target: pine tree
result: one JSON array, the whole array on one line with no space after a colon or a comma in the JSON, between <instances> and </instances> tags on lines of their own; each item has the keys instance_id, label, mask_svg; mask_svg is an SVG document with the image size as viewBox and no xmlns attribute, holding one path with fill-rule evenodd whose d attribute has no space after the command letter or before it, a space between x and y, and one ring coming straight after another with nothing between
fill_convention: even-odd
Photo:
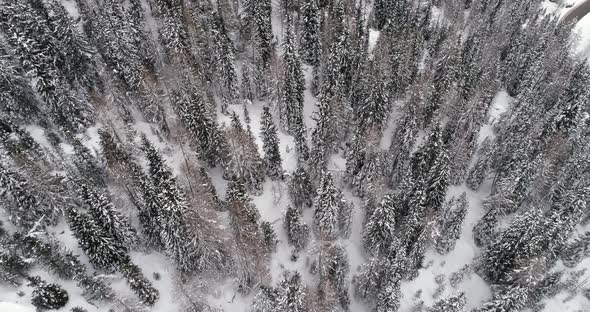
<instances>
[{"instance_id":1,"label":"pine tree","mask_svg":"<svg viewBox=\"0 0 590 312\"><path fill-rule=\"evenodd\" d=\"M385 269L381 278L379 290L377 294L376 303L376 312L384 312L397 311L400 305L401 288L400 290L401 278L396 267L391 267Z\"/></svg>"},{"instance_id":2,"label":"pine tree","mask_svg":"<svg viewBox=\"0 0 590 312\"><path fill-rule=\"evenodd\" d=\"M9 48L0 42L0 91L4 95L0 101L1 111L2 115L8 117L9 120L18 121L33 120L37 118L40 112L40 104L36 98L33 89L29 84L22 69L19 65L15 56L8 53Z\"/></svg>"},{"instance_id":3,"label":"pine tree","mask_svg":"<svg viewBox=\"0 0 590 312\"><path fill-rule=\"evenodd\" d=\"M62 246L53 238L28 235L26 236L19 236L18 241L23 251L23 254L30 258L35 259L35 263L40 265L48 271L54 274L64 280L74 280L78 286L83 289L83 295L85 299L90 301L99 300L111 300L114 296L113 290L101 279L88 275L88 270L86 266L80 262L78 256Z\"/></svg>"},{"instance_id":4,"label":"pine tree","mask_svg":"<svg viewBox=\"0 0 590 312\"><path fill-rule=\"evenodd\" d=\"M254 297L252 304L251 311L254 312L278 312L280 307L278 303L278 294L276 290L271 287L266 286L262 284L259 290Z\"/></svg>"},{"instance_id":5,"label":"pine tree","mask_svg":"<svg viewBox=\"0 0 590 312\"><path fill-rule=\"evenodd\" d=\"M271 42L273 37L272 33L271 14L271 1L267 0L249 0L244 2L244 10L245 18L255 36L254 44L260 59L261 68L265 69L269 66L273 52Z\"/></svg>"},{"instance_id":6,"label":"pine tree","mask_svg":"<svg viewBox=\"0 0 590 312\"><path fill-rule=\"evenodd\" d=\"M456 242L460 238L463 222L467 213L468 204L465 191L459 198L454 206L443 214L441 223L439 229L439 235L437 238L435 247L440 254L445 254L454 249Z\"/></svg>"},{"instance_id":7,"label":"pine tree","mask_svg":"<svg viewBox=\"0 0 590 312\"><path fill-rule=\"evenodd\" d=\"M302 53L302 59L308 64L314 66L319 66L320 54L320 11L315 0L305 0L302 4L300 9L301 11L301 24L300 45Z\"/></svg>"},{"instance_id":8,"label":"pine tree","mask_svg":"<svg viewBox=\"0 0 590 312\"><path fill-rule=\"evenodd\" d=\"M143 146L149 166L150 177L153 183L157 199L160 205L157 215L157 221L160 231L160 238L165 248L166 252L176 265L179 270L183 272L189 272L193 269L190 260L190 255L193 250L187 250L186 224L184 217L188 208L186 198L184 193L179 187L170 169L164 162L161 156L147 139L143 136Z\"/></svg>"},{"instance_id":9,"label":"pine tree","mask_svg":"<svg viewBox=\"0 0 590 312\"><path fill-rule=\"evenodd\" d=\"M82 100L70 89L65 74L57 65L66 61L62 53L64 46L60 46L60 40L58 36L64 33L54 33L56 25L51 22L46 6L42 5L34 10L28 2L14 2L5 4L0 12L0 27L4 30L9 43L14 48L25 71L29 72L36 81L35 85L36 90L45 102L52 120L66 131L77 131L91 123L93 119L93 110L90 104Z\"/></svg>"},{"instance_id":10,"label":"pine tree","mask_svg":"<svg viewBox=\"0 0 590 312\"><path fill-rule=\"evenodd\" d=\"M238 263L240 291L244 293L248 293L256 283L260 282L266 266L266 260L269 254L269 249L263 247L266 245L264 234L260 226L260 214L248 195L244 184L241 180L234 176L228 184L225 201L227 208L230 213L230 221L235 237L238 255Z\"/></svg>"},{"instance_id":11,"label":"pine tree","mask_svg":"<svg viewBox=\"0 0 590 312\"><path fill-rule=\"evenodd\" d=\"M391 244L395 242L396 236L396 205L399 205L398 198L394 195L385 195L381 202L372 213L364 229L363 236L363 244L365 249L375 256L378 256L389 251Z\"/></svg>"},{"instance_id":12,"label":"pine tree","mask_svg":"<svg viewBox=\"0 0 590 312\"><path fill-rule=\"evenodd\" d=\"M105 179L105 174L104 170L95 157L91 153L89 149L85 146L79 141L79 140L75 139L71 142L74 149L74 155L73 159L74 163L78 169L80 176L90 181L94 184L102 187L106 186L104 179Z\"/></svg>"},{"instance_id":13,"label":"pine tree","mask_svg":"<svg viewBox=\"0 0 590 312\"><path fill-rule=\"evenodd\" d=\"M472 311L474 312L499 312L497 311L514 312L519 311L524 308L527 302L528 292L526 288L517 286L509 289L506 291L496 296L491 300L485 303L480 307Z\"/></svg>"},{"instance_id":14,"label":"pine tree","mask_svg":"<svg viewBox=\"0 0 590 312\"><path fill-rule=\"evenodd\" d=\"M86 40L79 32L76 23L71 19L63 5L57 1L48 2L48 8L51 12L52 33L55 37L57 42L55 48L60 54L60 62L56 64L57 68L64 72L67 80L72 84L76 83L89 88L93 87L96 83L98 75L94 61L91 56L93 52L89 44Z\"/></svg>"},{"instance_id":15,"label":"pine tree","mask_svg":"<svg viewBox=\"0 0 590 312\"><path fill-rule=\"evenodd\" d=\"M266 172L269 177L274 180L278 180L282 179L283 175L281 163L281 157L279 147L279 141L276 128L272 120L272 116L268 106L263 106L261 137L263 143L264 157L266 168Z\"/></svg>"},{"instance_id":16,"label":"pine tree","mask_svg":"<svg viewBox=\"0 0 590 312\"><path fill-rule=\"evenodd\" d=\"M120 266L120 270L123 275L127 281L131 289L137 294L141 301L147 305L151 306L158 300L159 296L159 292L152 285L150 281L145 278L139 267L127 260L122 262Z\"/></svg>"},{"instance_id":17,"label":"pine tree","mask_svg":"<svg viewBox=\"0 0 590 312\"><path fill-rule=\"evenodd\" d=\"M341 307L345 310L348 310L350 303L350 299L348 290L349 286L348 274L350 270L348 256L343 246L331 242L322 247L323 249L319 256L320 268L320 285L324 284L328 284L334 288L335 294Z\"/></svg>"},{"instance_id":18,"label":"pine tree","mask_svg":"<svg viewBox=\"0 0 590 312\"><path fill-rule=\"evenodd\" d=\"M81 197L86 204L90 208L89 211L95 223L98 225L115 240L123 244L123 246L132 247L137 243L136 233L125 216L115 208L112 202L108 199L106 195L95 190L90 186L84 183L79 183L79 192Z\"/></svg>"},{"instance_id":19,"label":"pine tree","mask_svg":"<svg viewBox=\"0 0 590 312\"><path fill-rule=\"evenodd\" d=\"M587 232L578 236L574 241L564 248L564 249L561 253L561 258L565 266L570 268L576 266L582 259L590 254L590 232Z\"/></svg>"},{"instance_id":20,"label":"pine tree","mask_svg":"<svg viewBox=\"0 0 590 312\"><path fill-rule=\"evenodd\" d=\"M181 1L175 1L157 0L155 14L162 19L162 26L159 31L160 39L169 59L176 62L186 60L189 55L189 51L190 47L189 38L185 24L183 22L183 7Z\"/></svg>"},{"instance_id":21,"label":"pine tree","mask_svg":"<svg viewBox=\"0 0 590 312\"><path fill-rule=\"evenodd\" d=\"M429 312L459 312L463 311L466 304L466 299L465 294L466 293L462 292L457 295L452 296L438 301L427 311Z\"/></svg>"},{"instance_id":22,"label":"pine tree","mask_svg":"<svg viewBox=\"0 0 590 312\"><path fill-rule=\"evenodd\" d=\"M223 99L222 108L222 112L227 113L228 105L235 104L239 96L238 79L235 64L235 58L233 44L227 33L224 20L220 12L218 11L213 18L211 29L214 46L214 63L220 84L220 90L219 91Z\"/></svg>"},{"instance_id":23,"label":"pine tree","mask_svg":"<svg viewBox=\"0 0 590 312\"><path fill-rule=\"evenodd\" d=\"M297 272L293 272L295 273L286 274L284 279L279 286L279 289L277 298L278 310L281 311L286 311L301 312L305 311L304 306L304 296L303 287L300 274Z\"/></svg>"},{"instance_id":24,"label":"pine tree","mask_svg":"<svg viewBox=\"0 0 590 312\"><path fill-rule=\"evenodd\" d=\"M276 251L276 249L278 242L277 236L273 228L271 223L267 221L262 221L260 225L264 238L265 245L268 253L272 253Z\"/></svg>"},{"instance_id":25,"label":"pine tree","mask_svg":"<svg viewBox=\"0 0 590 312\"><path fill-rule=\"evenodd\" d=\"M282 128L286 129L291 135L296 135L304 129L303 120L303 113L305 82L296 45L293 24L288 23L283 45L283 55L284 63L283 67L284 83L284 89L279 107L281 124Z\"/></svg>"},{"instance_id":26,"label":"pine tree","mask_svg":"<svg viewBox=\"0 0 590 312\"><path fill-rule=\"evenodd\" d=\"M254 100L254 93L252 81L251 75L252 76L250 67L247 64L242 66L241 88L240 89L242 98L252 101Z\"/></svg>"},{"instance_id":27,"label":"pine tree","mask_svg":"<svg viewBox=\"0 0 590 312\"><path fill-rule=\"evenodd\" d=\"M243 128L241 123L235 112L232 117L231 127L226 129L225 134L228 144L230 153L229 154L228 161L225 166L225 175L235 176L243 182L253 194L258 195L262 194L262 184L264 180L265 164L258 151L258 147L255 142L253 135Z\"/></svg>"},{"instance_id":28,"label":"pine tree","mask_svg":"<svg viewBox=\"0 0 590 312\"><path fill-rule=\"evenodd\" d=\"M343 200L341 192L336 188L331 174L326 172L322 178L320 185L317 191L317 196L314 204L315 208L314 215L314 231L321 239L328 240L334 240L338 234L344 224L340 224L341 212L345 210L346 202Z\"/></svg>"},{"instance_id":29,"label":"pine tree","mask_svg":"<svg viewBox=\"0 0 590 312\"><path fill-rule=\"evenodd\" d=\"M315 198L315 191L312 185L308 174L304 167L300 166L293 173L289 183L289 192L292 202L295 207L299 209L304 208L308 208L312 207L313 201L314 196Z\"/></svg>"},{"instance_id":30,"label":"pine tree","mask_svg":"<svg viewBox=\"0 0 590 312\"><path fill-rule=\"evenodd\" d=\"M56 202L61 195L53 192L49 186L39 185L41 183L31 183L37 181L30 181L11 168L0 163L0 195L7 204L6 209L10 221L17 226L25 230L29 230L34 227L38 221L42 228L49 225L55 225L61 212ZM54 182L52 181L43 181L46 177L41 175L40 179L44 182Z\"/></svg>"},{"instance_id":31,"label":"pine tree","mask_svg":"<svg viewBox=\"0 0 590 312\"><path fill-rule=\"evenodd\" d=\"M302 216L301 211L297 208L293 206L288 206L285 213L285 217L284 226L287 233L288 242L293 246L296 252L303 250L307 244L309 240L309 226L302 221Z\"/></svg>"},{"instance_id":32,"label":"pine tree","mask_svg":"<svg viewBox=\"0 0 590 312\"><path fill-rule=\"evenodd\" d=\"M28 274L28 272L32 265L27 261L25 261L25 257L18 252L19 240L15 239L9 235L0 223L0 284L5 284L16 287L20 286L23 280Z\"/></svg>"},{"instance_id":33,"label":"pine tree","mask_svg":"<svg viewBox=\"0 0 590 312\"><path fill-rule=\"evenodd\" d=\"M197 143L200 158L212 167L220 165L224 165L227 160L227 142L225 142L223 135L216 122L215 117L209 113L204 98L200 96L198 90L186 90L189 94L188 98L177 93L173 95L173 102L183 123L189 130L193 141Z\"/></svg>"},{"instance_id":34,"label":"pine tree","mask_svg":"<svg viewBox=\"0 0 590 312\"><path fill-rule=\"evenodd\" d=\"M390 174L390 186L396 186L402 182L403 175L408 169L410 165L410 158L412 151L418 132L413 105L408 105L407 110L402 120L395 130L392 136L392 141L388 152L386 155L386 162L389 168L387 172Z\"/></svg>"},{"instance_id":35,"label":"pine tree","mask_svg":"<svg viewBox=\"0 0 590 312\"><path fill-rule=\"evenodd\" d=\"M62 288L56 284L50 284L44 281L38 276L29 277L29 285L35 288L32 294L31 301L32 305L42 310L53 309L59 309L63 307L68 303L69 299L68 293Z\"/></svg>"},{"instance_id":36,"label":"pine tree","mask_svg":"<svg viewBox=\"0 0 590 312\"><path fill-rule=\"evenodd\" d=\"M70 228L77 239L79 246L89 258L90 262L98 269L109 271L113 271L120 264L122 260L126 258L126 249L120 242L115 240L106 232L91 218L87 215L80 212L74 207L68 207L66 213Z\"/></svg>"}]
</instances>

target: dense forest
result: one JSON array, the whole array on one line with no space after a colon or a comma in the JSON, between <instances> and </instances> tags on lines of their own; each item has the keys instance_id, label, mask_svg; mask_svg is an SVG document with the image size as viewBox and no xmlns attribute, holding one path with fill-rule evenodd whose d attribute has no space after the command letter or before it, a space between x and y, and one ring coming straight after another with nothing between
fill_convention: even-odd
<instances>
[{"instance_id":1,"label":"dense forest","mask_svg":"<svg viewBox=\"0 0 590 312\"><path fill-rule=\"evenodd\" d=\"M366 312L573 312L590 311L590 72L584 53L577 53L576 21L559 21L565 4L533 0L0 0L0 311L9 312L55 310L77 312Z\"/></svg>"}]
</instances>

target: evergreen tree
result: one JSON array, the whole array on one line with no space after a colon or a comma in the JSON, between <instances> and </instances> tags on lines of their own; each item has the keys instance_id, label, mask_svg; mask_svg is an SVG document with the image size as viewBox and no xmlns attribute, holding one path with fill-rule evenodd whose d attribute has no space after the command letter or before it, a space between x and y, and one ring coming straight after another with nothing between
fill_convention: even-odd
<instances>
[{"instance_id":1,"label":"evergreen tree","mask_svg":"<svg viewBox=\"0 0 590 312\"><path fill-rule=\"evenodd\" d=\"M459 312L463 311L466 304L466 300L465 293L462 292L457 295L452 296L438 301L434 304L434 306L429 309L428 308L428 312Z\"/></svg>"},{"instance_id":2,"label":"evergreen tree","mask_svg":"<svg viewBox=\"0 0 590 312\"><path fill-rule=\"evenodd\" d=\"M125 216L115 208L112 202L108 199L106 195L95 190L90 186L84 183L79 183L79 192L81 197L86 204L90 208L89 211L95 223L98 225L115 240L127 247L133 247L136 243L136 238L135 229L132 228Z\"/></svg>"},{"instance_id":3,"label":"evergreen tree","mask_svg":"<svg viewBox=\"0 0 590 312\"><path fill-rule=\"evenodd\" d=\"M305 82L296 45L293 24L288 23L283 45L283 55L284 63L283 67L284 83L284 90L282 95L282 99L279 106L281 123L282 127L288 131L291 135L296 135L304 129L303 120L303 113Z\"/></svg>"},{"instance_id":4,"label":"evergreen tree","mask_svg":"<svg viewBox=\"0 0 590 312\"><path fill-rule=\"evenodd\" d=\"M292 202L295 207L299 209L304 208L308 208L312 207L313 201L314 196L315 198L315 191L312 185L308 174L304 167L300 166L293 173L289 183L289 192Z\"/></svg>"},{"instance_id":5,"label":"evergreen tree","mask_svg":"<svg viewBox=\"0 0 590 312\"><path fill-rule=\"evenodd\" d=\"M198 144L199 157L210 166L214 167L218 165L223 165L227 160L227 142L225 142L223 135L216 122L215 117L209 113L204 98L200 96L198 90L186 90L189 94L188 98L177 93L173 94L172 98L181 119L184 124L188 129L194 142Z\"/></svg>"},{"instance_id":6,"label":"evergreen tree","mask_svg":"<svg viewBox=\"0 0 590 312\"><path fill-rule=\"evenodd\" d=\"M90 181L94 184L102 187L106 186L104 179L105 173L103 169L100 165L95 157L91 154L90 150L86 147L79 141L79 140L75 139L71 142L74 149L74 155L73 159L74 163L78 169L80 176Z\"/></svg>"},{"instance_id":7,"label":"evergreen tree","mask_svg":"<svg viewBox=\"0 0 590 312\"><path fill-rule=\"evenodd\" d=\"M288 206L285 213L285 217L284 226L287 232L288 241L294 248L296 252L303 250L307 244L309 239L309 226L302 221L302 216L301 211L297 208L293 206Z\"/></svg>"},{"instance_id":8,"label":"evergreen tree","mask_svg":"<svg viewBox=\"0 0 590 312\"><path fill-rule=\"evenodd\" d=\"M389 251L391 244L395 242L396 236L396 216L397 214L395 206L399 204L395 195L385 195L382 201L375 209L370 216L363 232L363 244L365 249L375 256L378 256Z\"/></svg>"},{"instance_id":9,"label":"evergreen tree","mask_svg":"<svg viewBox=\"0 0 590 312\"><path fill-rule=\"evenodd\" d=\"M20 242L9 235L0 222L0 284L5 284L16 287L20 286L22 282L22 279L26 277L31 265L17 250Z\"/></svg>"},{"instance_id":10,"label":"evergreen tree","mask_svg":"<svg viewBox=\"0 0 590 312\"><path fill-rule=\"evenodd\" d=\"M152 285L150 281L146 279L142 273L140 268L128 260L122 262L120 266L120 270L123 275L127 281L130 287L138 296L142 302L146 304L151 306L158 300L159 296L159 292Z\"/></svg>"},{"instance_id":11,"label":"evergreen tree","mask_svg":"<svg viewBox=\"0 0 590 312\"><path fill-rule=\"evenodd\" d=\"M143 146L149 166L149 172L156 194L157 200L160 204L157 214L157 221L160 232L160 239L163 244L168 255L182 272L189 272L193 269L190 261L190 257L192 250L187 250L186 225L184 217L188 206L184 192L179 187L170 169L164 162L161 155L145 137L143 137Z\"/></svg>"},{"instance_id":12,"label":"evergreen tree","mask_svg":"<svg viewBox=\"0 0 590 312\"><path fill-rule=\"evenodd\" d=\"M90 262L98 269L109 271L113 271L120 264L122 260L126 258L126 249L120 242L113 239L113 237L106 232L91 218L87 215L80 212L74 207L68 207L66 213L70 228L77 239L79 246L89 258Z\"/></svg>"},{"instance_id":13,"label":"evergreen tree","mask_svg":"<svg viewBox=\"0 0 590 312\"><path fill-rule=\"evenodd\" d=\"M220 84L220 90L219 91L223 99L222 108L222 112L227 113L228 105L235 104L239 96L238 79L235 66L235 58L233 44L227 33L224 20L219 10L215 15L212 22L211 29L214 46L214 65L217 70L217 73Z\"/></svg>"},{"instance_id":14,"label":"evergreen tree","mask_svg":"<svg viewBox=\"0 0 590 312\"><path fill-rule=\"evenodd\" d=\"M273 37L272 32L271 16L272 10L271 5L271 1L267 0L249 0L244 2L244 9L245 19L255 36L254 41L255 47L259 56L261 64L261 68L266 69L270 63L273 52L273 47L271 42Z\"/></svg>"},{"instance_id":15,"label":"evergreen tree","mask_svg":"<svg viewBox=\"0 0 590 312\"><path fill-rule=\"evenodd\" d=\"M440 223L439 231L439 235L437 238L435 247L440 254L446 254L454 248L457 241L460 238L463 222L467 213L468 204L465 191L459 198L453 208L445 212Z\"/></svg>"},{"instance_id":16,"label":"evergreen tree","mask_svg":"<svg viewBox=\"0 0 590 312\"><path fill-rule=\"evenodd\" d=\"M406 173L410 165L410 158L412 151L418 132L413 105L408 105L407 111L399 124L394 131L390 147L388 152L386 155L386 162L389 168L387 172L390 174L390 185L395 186L402 182L403 175Z\"/></svg>"},{"instance_id":17,"label":"evergreen tree","mask_svg":"<svg viewBox=\"0 0 590 312\"><path fill-rule=\"evenodd\" d=\"M314 231L321 239L328 240L334 240L347 224L343 224L341 220L343 213L346 209L347 203L343 200L341 192L336 188L331 174L326 172L321 180L320 185L317 191L317 196L314 204L315 208L314 215Z\"/></svg>"},{"instance_id":18,"label":"evergreen tree","mask_svg":"<svg viewBox=\"0 0 590 312\"><path fill-rule=\"evenodd\" d=\"M316 0L305 0L301 5L301 22L300 45L302 53L302 59L308 64L314 66L319 66L320 54L320 14L321 12L318 7Z\"/></svg>"},{"instance_id":19,"label":"evergreen tree","mask_svg":"<svg viewBox=\"0 0 590 312\"><path fill-rule=\"evenodd\" d=\"M179 1L156 0L155 14L162 19L162 26L159 31L160 39L169 59L176 62L186 60L189 55L189 51L190 47L189 38L185 24L183 22L183 4Z\"/></svg>"},{"instance_id":20,"label":"evergreen tree","mask_svg":"<svg viewBox=\"0 0 590 312\"><path fill-rule=\"evenodd\" d=\"M64 73L57 65L68 61L64 57L60 40L64 39L56 35L64 35L61 31L56 34L54 31L56 26L49 19L50 17L46 7L42 4L35 9L28 2L11 2L3 6L0 12L0 27L4 30L9 43L13 46L25 71L29 72L36 81L35 85L36 89L47 105L48 110L54 122L67 131L77 131L91 123L93 119L91 105L77 97L75 93L67 87L69 86Z\"/></svg>"},{"instance_id":21,"label":"evergreen tree","mask_svg":"<svg viewBox=\"0 0 590 312\"><path fill-rule=\"evenodd\" d=\"M11 168L0 163L0 195L8 205L5 208L8 213L9 220L17 226L25 230L29 230L35 226L38 221L41 227L51 225L55 225L61 212L56 202L61 195L53 192L51 188L42 186L37 183L33 184L29 180L22 176ZM46 177L37 177L43 179Z\"/></svg>"},{"instance_id":22,"label":"evergreen tree","mask_svg":"<svg viewBox=\"0 0 590 312\"><path fill-rule=\"evenodd\" d=\"M252 307L251 312L278 312L280 307L278 303L278 295L277 290L273 288L268 286L262 285L254 297L254 300L252 300Z\"/></svg>"},{"instance_id":23,"label":"evergreen tree","mask_svg":"<svg viewBox=\"0 0 590 312\"><path fill-rule=\"evenodd\" d=\"M264 238L265 245L268 253L271 253L276 251L276 247L278 243L277 235L276 234L273 228L271 223L267 221L262 221L260 225Z\"/></svg>"},{"instance_id":24,"label":"evergreen tree","mask_svg":"<svg viewBox=\"0 0 590 312\"><path fill-rule=\"evenodd\" d=\"M303 287L300 274L297 272L295 272L290 274L286 274L284 279L279 286L279 290L277 300L278 307L280 311L286 311L301 312L305 311L304 306L304 296Z\"/></svg>"},{"instance_id":25,"label":"evergreen tree","mask_svg":"<svg viewBox=\"0 0 590 312\"><path fill-rule=\"evenodd\" d=\"M590 255L590 232L587 232L578 236L572 243L568 244L561 253L561 258L565 266L569 267L573 267L579 263L581 259Z\"/></svg>"},{"instance_id":26,"label":"evergreen tree","mask_svg":"<svg viewBox=\"0 0 590 312\"><path fill-rule=\"evenodd\" d=\"M499 311L514 312L519 311L524 308L527 302L528 292L526 288L517 286L509 289L506 291L496 296L491 300L485 303L480 307L473 310L473 312L495 312Z\"/></svg>"},{"instance_id":27,"label":"evergreen tree","mask_svg":"<svg viewBox=\"0 0 590 312\"><path fill-rule=\"evenodd\" d=\"M29 285L35 288L32 294L31 301L32 305L36 307L41 310L54 309L59 309L63 307L68 303L69 299L68 293L62 288L56 284L50 284L44 281L38 276L29 277Z\"/></svg>"},{"instance_id":28,"label":"evergreen tree","mask_svg":"<svg viewBox=\"0 0 590 312\"><path fill-rule=\"evenodd\" d=\"M45 238L31 235L19 236L17 240L23 250L23 254L30 258L35 259L35 263L40 265L47 270L64 280L74 280L79 287L83 289L83 295L85 299L91 301L98 300L111 300L114 295L113 291L103 280L93 276L88 275L86 266L80 262L79 258L69 250L63 247L54 239L49 237Z\"/></svg>"},{"instance_id":29,"label":"evergreen tree","mask_svg":"<svg viewBox=\"0 0 590 312\"><path fill-rule=\"evenodd\" d=\"M240 89L242 98L252 101L254 100L254 93L252 80L251 75L252 77L250 66L247 65L247 64L242 66L241 87Z\"/></svg>"},{"instance_id":30,"label":"evergreen tree","mask_svg":"<svg viewBox=\"0 0 590 312\"><path fill-rule=\"evenodd\" d=\"M33 89L25 77L25 74L20 67L15 56L7 53L8 49L4 44L0 43L0 91L4 95L0 101L1 114L10 120L21 121L36 119L40 112L40 104L36 98Z\"/></svg>"},{"instance_id":31,"label":"evergreen tree","mask_svg":"<svg viewBox=\"0 0 590 312\"><path fill-rule=\"evenodd\" d=\"M254 312L278 312L280 307L278 304L278 294L276 290L271 287L266 286L262 284L259 290L254 297L252 304L251 311Z\"/></svg>"},{"instance_id":32,"label":"evergreen tree","mask_svg":"<svg viewBox=\"0 0 590 312\"><path fill-rule=\"evenodd\" d=\"M261 137L263 143L264 157L266 168L266 172L269 177L274 180L282 179L283 175L281 163L281 157L279 147L279 141L276 128L272 120L272 116L268 107L269 106L263 106Z\"/></svg>"},{"instance_id":33,"label":"evergreen tree","mask_svg":"<svg viewBox=\"0 0 590 312\"><path fill-rule=\"evenodd\" d=\"M224 174L234 176L241 180L253 194L258 195L262 194L262 184L264 180L265 164L258 151L258 148L251 133L245 130L235 112L232 117L231 127L225 130L225 134L230 151Z\"/></svg>"},{"instance_id":34,"label":"evergreen tree","mask_svg":"<svg viewBox=\"0 0 590 312\"><path fill-rule=\"evenodd\" d=\"M396 267L391 267L389 268L385 268L383 274L381 278L380 285L377 295L376 302L376 312L383 312L398 311L400 304L401 288L400 290L401 278Z\"/></svg>"}]
</instances>

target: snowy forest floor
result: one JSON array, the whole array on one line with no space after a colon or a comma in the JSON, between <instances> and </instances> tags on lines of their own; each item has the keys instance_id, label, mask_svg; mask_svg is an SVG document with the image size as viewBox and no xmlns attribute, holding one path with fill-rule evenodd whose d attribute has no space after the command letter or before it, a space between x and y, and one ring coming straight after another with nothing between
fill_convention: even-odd
<instances>
[{"instance_id":1,"label":"snowy forest floor","mask_svg":"<svg viewBox=\"0 0 590 312\"><path fill-rule=\"evenodd\" d=\"M480 253L473 240L472 229L484 212L481 202L489 195L492 176L476 193L463 185L450 187L448 198L466 192L469 206L461 237L453 251L443 257L432 250L427 251L425 265L416 279L403 282L401 286L403 296L399 312L410 311L422 299L425 306L431 306L436 299L445 297L460 291L465 292L468 299L466 310L472 309L491 297L489 286L475 273L468 274L463 281L454 287L449 284L449 276L472 262ZM289 203L288 186L283 182L275 182L267 179L264 185L264 193L259 196L252 196L253 202L260 212L262 219L272 223L279 239L277 249L272 256L270 267L273 283L279 282L283 270L296 270L300 272L305 284L314 286L318 284L317 276L308 272L311 259L318 247L313 242L301 253L296 261L291 261L292 249L288 244L286 234L283 228L283 214ZM159 253L132 252L132 258L160 292L161 297L152 310L158 312L176 311L179 295L171 292L174 288L170 265L165 256ZM341 154L335 154L330 157L329 168L342 188L345 199L355 205L351 238L339 241L347 249L350 265L350 278L359 272L360 267L366 260L361 248L362 226L364 219L363 201L354 195L341 181L346 162ZM242 297L231 279L223 283L209 286L207 301L213 306L229 312L241 312L247 310L253 295ZM0 286L0 312L27 312L35 309L29 308L31 289L26 286L18 288ZM590 311L590 302L581 295L568 299L569 293L560 293L549 301L544 311ZM479 144L487 136L493 135L492 126L497 117L508 108L512 99L503 91L499 89L491 109L490 118L480 131ZM296 169L296 160L293 137L279 131L280 148L284 169L289 173ZM82 298L81 291L74 282L58 281L70 293L70 303L59 311L66 311L75 306L85 307L90 311L107 311L109 307L93 307ZM576 32L581 38L576 52L584 56L590 56L590 16L586 16L576 27ZM67 226L63 222L51 230L66 246L75 251L84 263L88 263ZM182 159L179 142L162 142L157 145L173 168L178 168ZM260 122L263 103L256 102L248 106L251 120L250 124L261 154L263 153L260 135ZM304 111L307 129L314 127L311 117L315 109L316 100L307 87ZM98 148L98 128L101 124L88 129L83 142L95 152ZM210 172L218 194L223 197L227 182L223 180L219 169ZM155 145L159 140L152 132L152 126L144 122L137 122L133 126L138 132L146 134ZM117 293L132 293L120 276L108 277ZM50 148L41 128L31 126L27 129L42 146ZM584 260L576 267L565 271L570 272L588 269L580 280L590 280L590 258ZM384 146L388 143L397 116L392 113L390 125L384 132ZM368 310L353 297L350 310L359 312ZM230 106L230 111L235 111L244 122L242 104ZM554 2L546 1L541 5L548 10L561 10ZM312 209L306 209L303 217L307 224L312 224ZM50 283L57 279L43 271L33 272L40 275ZM229 116L218 114L218 123L229 125ZM279 39L281 27L277 18L272 28ZM306 67L306 84L310 85L311 69ZM161 280L154 280L152 275L155 271L161 274ZM378 40L378 33L372 32L371 40ZM26 294L21 297L16 293L20 289ZM0 220L6 220L6 216L0 213ZM443 276L445 280L437 282L438 276ZM62 0L71 5L72 1ZM69 146L63 146L65 152ZM415 296L421 290L421 296Z\"/></svg>"}]
</instances>

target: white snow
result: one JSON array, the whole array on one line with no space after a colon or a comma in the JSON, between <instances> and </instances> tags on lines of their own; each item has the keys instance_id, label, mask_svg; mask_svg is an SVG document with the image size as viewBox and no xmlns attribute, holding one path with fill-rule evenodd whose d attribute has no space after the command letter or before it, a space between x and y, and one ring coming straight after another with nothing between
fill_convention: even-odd
<instances>
[{"instance_id":1,"label":"white snow","mask_svg":"<svg viewBox=\"0 0 590 312\"><path fill-rule=\"evenodd\" d=\"M70 16L75 19L79 17L80 15L78 8L74 0L61 0L61 3L64 7Z\"/></svg>"},{"instance_id":2,"label":"white snow","mask_svg":"<svg viewBox=\"0 0 590 312\"><path fill-rule=\"evenodd\" d=\"M369 44L368 48L369 54L371 54L377 43L377 41L381 33L380 32L380 31L372 29L369 29Z\"/></svg>"},{"instance_id":3,"label":"white snow","mask_svg":"<svg viewBox=\"0 0 590 312\"><path fill-rule=\"evenodd\" d=\"M0 300L0 311L7 312L35 312L35 308L15 303L5 302L1 302Z\"/></svg>"},{"instance_id":4,"label":"white snow","mask_svg":"<svg viewBox=\"0 0 590 312\"><path fill-rule=\"evenodd\" d=\"M505 90L500 90L495 96L489 108L488 113L488 121L481 128L478 137L478 144L480 144L488 137L494 138L495 134L493 132L493 127L499 119L503 113L504 113L509 109L512 104L514 100Z\"/></svg>"}]
</instances>

